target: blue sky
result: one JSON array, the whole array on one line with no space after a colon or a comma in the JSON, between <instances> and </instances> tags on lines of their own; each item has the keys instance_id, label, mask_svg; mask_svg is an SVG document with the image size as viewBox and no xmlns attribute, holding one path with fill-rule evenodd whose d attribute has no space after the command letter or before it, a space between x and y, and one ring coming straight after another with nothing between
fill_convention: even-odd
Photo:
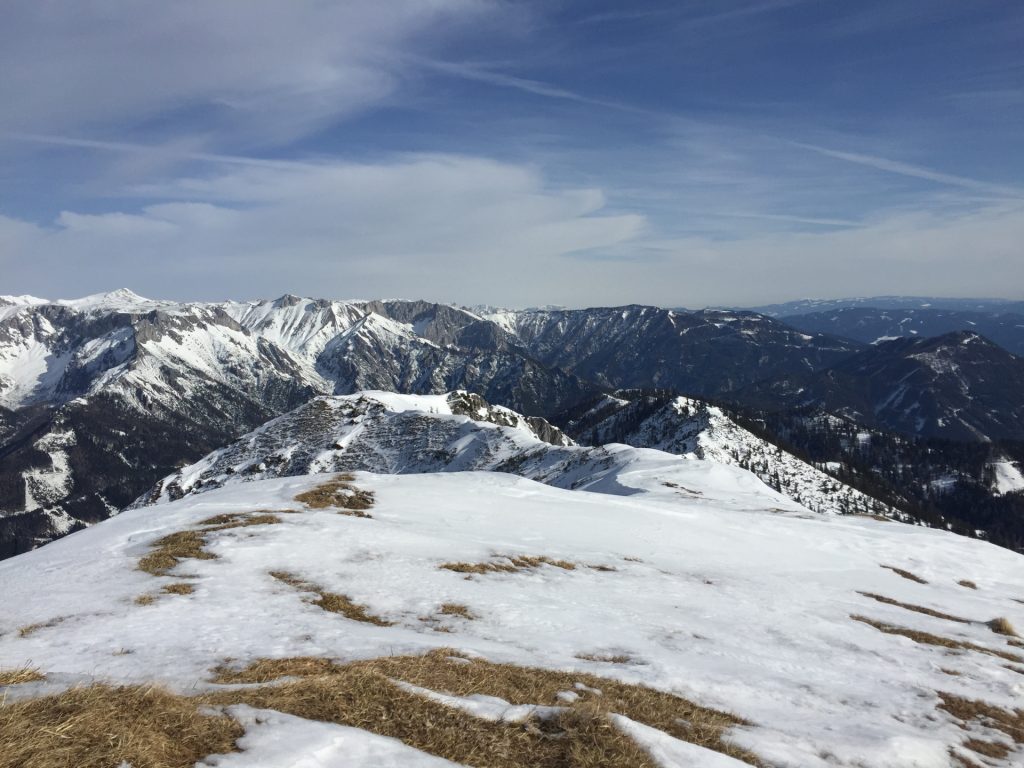
<instances>
[{"instance_id":1,"label":"blue sky","mask_svg":"<svg viewBox=\"0 0 1024 768\"><path fill-rule=\"evenodd\" d=\"M1021 298L1024 288L1024 6L1013 2L918 0L721 0L717 2L517 2L450 0L324 3L258 0L150 2L86 1L6 4L0 44L0 293L70 296L125 286L151 297L210 299L300 294L339 297L399 297L507 305L655 303L665 305L753 304L797 298L881 294L966 295Z\"/></svg>"}]
</instances>

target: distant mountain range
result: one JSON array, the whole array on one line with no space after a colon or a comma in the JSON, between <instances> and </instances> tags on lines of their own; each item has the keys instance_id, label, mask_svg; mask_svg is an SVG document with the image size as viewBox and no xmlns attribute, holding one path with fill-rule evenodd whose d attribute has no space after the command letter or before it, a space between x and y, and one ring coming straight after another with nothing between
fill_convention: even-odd
<instances>
[{"instance_id":1,"label":"distant mountain range","mask_svg":"<svg viewBox=\"0 0 1024 768\"><path fill-rule=\"evenodd\" d=\"M162 477L320 395L346 395L366 390L432 395L462 389L528 417L556 418L579 439L601 438L719 459L756 472L764 481L792 495L798 492L784 482L786 463L770 458L787 436L766 431L753 442L722 422L709 401L731 403L734 408L779 413L808 408L854 420L865 428L963 440L1012 440L1024 437L1024 390L1020 360L977 334L871 344L843 333L794 327L784 321L746 311L712 310L689 312L642 306L584 309L474 310L419 301L340 302L290 296L255 302L181 303L148 300L124 290L70 301L48 301L31 297L0 297L0 554L11 554L115 514ZM648 426L630 431L622 425L639 406L607 410L605 424L574 422L572 415L620 390L653 388L690 398L645 416ZM824 487L838 472L821 464L816 482ZM890 492L884 504L899 508L899 499Z\"/></svg>"},{"instance_id":2,"label":"distant mountain range","mask_svg":"<svg viewBox=\"0 0 1024 768\"><path fill-rule=\"evenodd\" d=\"M917 308L893 310L862 307L853 307L781 317L783 322L808 333L830 334L869 344L904 337L932 337L958 331L976 332L1015 355L1024 356L1024 314L1013 312L984 312L941 309L925 309Z\"/></svg>"},{"instance_id":3,"label":"distant mountain range","mask_svg":"<svg viewBox=\"0 0 1024 768\"><path fill-rule=\"evenodd\" d=\"M866 308L892 310L907 309L941 309L970 312L997 313L1024 313L1024 301L1018 300L890 296L836 299L804 299L784 303L742 308L738 308L776 318L853 308Z\"/></svg>"}]
</instances>

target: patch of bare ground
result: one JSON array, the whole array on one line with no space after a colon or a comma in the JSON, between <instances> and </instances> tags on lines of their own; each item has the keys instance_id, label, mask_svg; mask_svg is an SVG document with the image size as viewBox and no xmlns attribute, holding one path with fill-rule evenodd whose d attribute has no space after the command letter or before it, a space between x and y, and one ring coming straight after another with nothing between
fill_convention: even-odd
<instances>
[{"instance_id":1,"label":"patch of bare ground","mask_svg":"<svg viewBox=\"0 0 1024 768\"><path fill-rule=\"evenodd\" d=\"M927 584L927 581L913 573L904 569L888 565L881 565L881 567L889 570L906 579L922 584Z\"/></svg>"},{"instance_id":2,"label":"patch of bare ground","mask_svg":"<svg viewBox=\"0 0 1024 768\"><path fill-rule=\"evenodd\" d=\"M955 622L969 624L971 620L966 619L921 606L901 602L894 599L873 593L863 592L857 592L862 596L870 598L884 604L896 606L908 610L937 618Z\"/></svg>"},{"instance_id":3,"label":"patch of bare ground","mask_svg":"<svg viewBox=\"0 0 1024 768\"><path fill-rule=\"evenodd\" d=\"M542 564L568 570L576 570L576 564L566 560L554 559L544 556L503 556L495 561L474 563L466 562L449 562L441 564L439 568L459 573L471 574L511 573L539 568Z\"/></svg>"},{"instance_id":4,"label":"patch of bare ground","mask_svg":"<svg viewBox=\"0 0 1024 768\"><path fill-rule=\"evenodd\" d=\"M945 692L938 692L941 702L938 707L957 719L965 730L973 723L1000 731L1018 745L1024 744L1024 709L1007 710L982 701L969 699ZM997 742L983 741L973 738L964 743L965 747L980 754L998 759L1006 757L1010 750L1007 745Z\"/></svg>"},{"instance_id":5,"label":"patch of bare ground","mask_svg":"<svg viewBox=\"0 0 1024 768\"><path fill-rule=\"evenodd\" d=\"M153 545L153 549L139 560L138 569L157 576L164 576L184 559L216 559L216 555L205 550L207 534L219 531L243 527L281 523L281 519L277 515L269 513L229 513L214 516L200 522L199 526L206 526L199 530L187 530L175 532L156 541Z\"/></svg>"},{"instance_id":6,"label":"patch of bare ground","mask_svg":"<svg viewBox=\"0 0 1024 768\"><path fill-rule=\"evenodd\" d=\"M1001 658L1013 662L1024 663L1024 657L1005 651L980 646L966 641L949 638L920 631L889 624L858 615L852 615L850 618L868 625L886 634L906 637L918 643L961 650L971 650Z\"/></svg>"},{"instance_id":7,"label":"patch of bare ground","mask_svg":"<svg viewBox=\"0 0 1024 768\"><path fill-rule=\"evenodd\" d=\"M346 595L326 591L314 584L307 582L288 572L280 571L274 571L269 574L274 578L298 590L314 594L317 597L309 602L314 605L326 611L340 614L352 620L383 626L391 626L392 622L371 614L366 607L353 601Z\"/></svg>"},{"instance_id":8,"label":"patch of bare ground","mask_svg":"<svg viewBox=\"0 0 1024 768\"><path fill-rule=\"evenodd\" d=\"M979 589L976 584L976 583L970 580L963 579L958 581L957 584L963 587L975 590Z\"/></svg>"},{"instance_id":9,"label":"patch of bare ground","mask_svg":"<svg viewBox=\"0 0 1024 768\"><path fill-rule=\"evenodd\" d=\"M56 617L43 622L34 623L20 627L18 633L20 637L28 637L41 630L54 627L65 621L67 617Z\"/></svg>"},{"instance_id":10,"label":"patch of bare ground","mask_svg":"<svg viewBox=\"0 0 1024 768\"><path fill-rule=\"evenodd\" d=\"M0 669L0 686L5 686L16 685L43 680L45 676L38 671L38 668L25 667L10 669Z\"/></svg>"},{"instance_id":11,"label":"patch of bare ground","mask_svg":"<svg viewBox=\"0 0 1024 768\"><path fill-rule=\"evenodd\" d=\"M310 490L296 495L295 500L313 509L337 508L339 513L355 517L368 518L372 517L366 510L372 508L374 501L374 494L370 491L358 488L354 483L354 477L349 474L342 474Z\"/></svg>"},{"instance_id":12,"label":"patch of bare ground","mask_svg":"<svg viewBox=\"0 0 1024 768\"><path fill-rule=\"evenodd\" d=\"M761 765L755 756L725 740L726 729L747 723L730 714L703 707L673 694L592 675L470 660L449 649L439 649L423 656L388 657L342 665L321 659L305 658L258 661L242 671L219 671L216 683L263 683L287 676L301 679L272 686L219 693L208 698L212 704L239 703L357 727L400 739L412 746L458 763L499 768L654 768L654 762L646 752L614 726L607 714L614 712L662 730L687 741L727 754L754 765ZM397 686L394 680L457 696L477 694L496 696L515 704L560 706L559 714L547 719L532 718L522 723L498 723L486 721ZM569 706L558 694L572 690L579 697Z\"/></svg>"},{"instance_id":13,"label":"patch of bare ground","mask_svg":"<svg viewBox=\"0 0 1024 768\"><path fill-rule=\"evenodd\" d=\"M121 765L131 765L140 768L189 768L208 755L235 751L235 742L244 732L242 727L230 717L207 713L203 702L198 699L173 694L158 687L141 686L119 687L94 685L74 688L57 695L0 705L0 768L111 768Z\"/></svg>"}]
</instances>

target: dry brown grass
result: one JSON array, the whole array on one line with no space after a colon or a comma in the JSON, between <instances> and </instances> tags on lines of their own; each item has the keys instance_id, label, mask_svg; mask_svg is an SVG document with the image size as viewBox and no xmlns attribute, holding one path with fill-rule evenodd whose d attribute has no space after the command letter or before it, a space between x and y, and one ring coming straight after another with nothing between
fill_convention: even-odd
<instances>
[{"instance_id":1,"label":"dry brown grass","mask_svg":"<svg viewBox=\"0 0 1024 768\"><path fill-rule=\"evenodd\" d=\"M195 590L193 584L186 582L177 582L163 586L163 593L182 595L186 595L193 594Z\"/></svg>"},{"instance_id":2,"label":"dry brown grass","mask_svg":"<svg viewBox=\"0 0 1024 768\"><path fill-rule=\"evenodd\" d=\"M204 526L203 533L258 525L277 524L283 522L276 514L265 512L257 513L228 513L214 516L200 522L199 526Z\"/></svg>"},{"instance_id":3,"label":"dry brown grass","mask_svg":"<svg viewBox=\"0 0 1024 768\"><path fill-rule=\"evenodd\" d=\"M998 617L987 622L987 626L995 633L1010 637L1016 638L1020 637L1009 620L1004 617Z\"/></svg>"},{"instance_id":4,"label":"dry brown grass","mask_svg":"<svg viewBox=\"0 0 1024 768\"><path fill-rule=\"evenodd\" d=\"M5 704L0 709L0 768L114 768L125 763L138 768L189 768L209 754L235 751L235 742L243 733L243 728L232 718L200 712L204 704L197 699L176 695L157 687L117 687L94 685L72 689L57 695Z\"/></svg>"},{"instance_id":5,"label":"dry brown grass","mask_svg":"<svg viewBox=\"0 0 1024 768\"><path fill-rule=\"evenodd\" d=\"M881 565L881 567L889 570L908 580L909 580L922 584L927 584L928 582L910 571L896 567L887 565Z\"/></svg>"},{"instance_id":6,"label":"dry brown grass","mask_svg":"<svg viewBox=\"0 0 1024 768\"><path fill-rule=\"evenodd\" d=\"M1024 744L1024 709L1006 710L983 701L967 699L947 692L938 692L941 702L939 707L960 721L961 727L965 729L973 722L1003 732L1016 744ZM964 745L980 754L996 757L1005 757L1009 750L999 755L991 754L972 747L969 741ZM971 740L978 746L990 743ZM992 746L997 752L1002 745L997 744Z\"/></svg>"},{"instance_id":7,"label":"dry brown grass","mask_svg":"<svg viewBox=\"0 0 1024 768\"><path fill-rule=\"evenodd\" d=\"M957 584L963 587L975 590L979 589L976 584L976 583L970 580L963 579L958 581Z\"/></svg>"},{"instance_id":8,"label":"dry brown grass","mask_svg":"<svg viewBox=\"0 0 1024 768\"><path fill-rule=\"evenodd\" d=\"M861 595L883 603L937 618L955 622L968 624L973 622L969 620L925 607L901 602L881 595L865 592L857 592Z\"/></svg>"},{"instance_id":9,"label":"dry brown grass","mask_svg":"<svg viewBox=\"0 0 1024 768\"><path fill-rule=\"evenodd\" d=\"M220 670L216 682L261 684L283 677L300 677L297 681L264 688L217 694L210 700L217 703L243 703L362 728L399 739L418 748L460 763L512 768L531 766L539 768L654 768L651 758L612 724L606 714L616 712L686 740L759 766L756 757L724 740L726 729L746 723L734 716L704 707L672 694L591 675L464 659L450 649L439 649L424 656L389 657L341 665L318 658L262 660L241 671ZM500 697L510 703L561 706L564 713L549 720L533 719L521 724L491 723L397 687L394 680L458 696L481 694ZM558 696L565 691L574 691L580 698L569 706Z\"/></svg>"},{"instance_id":10,"label":"dry brown grass","mask_svg":"<svg viewBox=\"0 0 1024 768\"><path fill-rule=\"evenodd\" d=\"M623 664L632 661L632 657L625 654L602 654L583 653L575 655L577 659L594 662Z\"/></svg>"},{"instance_id":11,"label":"dry brown grass","mask_svg":"<svg viewBox=\"0 0 1024 768\"><path fill-rule=\"evenodd\" d=\"M889 624L858 615L852 615L850 618L873 627L886 634L896 635L906 637L918 643L961 650L970 650L998 657L1013 662L1024 663L1024 658L1009 652L980 646L966 641L943 637L929 633Z\"/></svg>"},{"instance_id":12,"label":"dry brown grass","mask_svg":"<svg viewBox=\"0 0 1024 768\"><path fill-rule=\"evenodd\" d=\"M542 564L568 570L576 570L576 564L565 560L554 559L544 556L503 556L497 561L475 563L463 562L449 562L441 564L439 568L459 573L472 574L510 573L539 568Z\"/></svg>"},{"instance_id":13,"label":"dry brown grass","mask_svg":"<svg viewBox=\"0 0 1024 768\"><path fill-rule=\"evenodd\" d=\"M440 606L439 613L448 616L457 616L469 620L478 618L468 607L462 604L454 603L445 603Z\"/></svg>"},{"instance_id":14,"label":"dry brown grass","mask_svg":"<svg viewBox=\"0 0 1024 768\"><path fill-rule=\"evenodd\" d=\"M354 477L349 474L342 474L308 491L297 495L294 499L313 509L337 508L340 513L355 517L368 518L372 517L366 510L372 508L374 501L374 494L370 491L361 489L354 485Z\"/></svg>"},{"instance_id":15,"label":"dry brown grass","mask_svg":"<svg viewBox=\"0 0 1024 768\"><path fill-rule=\"evenodd\" d=\"M16 685L43 680L44 676L37 668L25 667L10 669L0 669L0 686L5 686Z\"/></svg>"},{"instance_id":16,"label":"dry brown grass","mask_svg":"<svg viewBox=\"0 0 1024 768\"><path fill-rule=\"evenodd\" d=\"M276 571L269 573L272 577L299 590L315 594L317 598L309 602L314 605L326 611L340 614L352 620L383 626L390 626L394 623L369 613L366 607L355 602L345 595L326 591L314 584L305 581L290 573L281 571Z\"/></svg>"},{"instance_id":17,"label":"dry brown grass","mask_svg":"<svg viewBox=\"0 0 1024 768\"><path fill-rule=\"evenodd\" d=\"M157 576L164 576L184 559L199 559L203 560L216 559L215 555L205 551L205 536L203 532L187 530L170 534L160 539L154 543L154 549L139 560L138 569Z\"/></svg>"},{"instance_id":18,"label":"dry brown grass","mask_svg":"<svg viewBox=\"0 0 1024 768\"><path fill-rule=\"evenodd\" d=\"M1010 753L1010 747L1004 743L988 741L972 738L962 743L964 747L984 756L999 759L1005 758Z\"/></svg>"},{"instance_id":19,"label":"dry brown grass","mask_svg":"<svg viewBox=\"0 0 1024 768\"><path fill-rule=\"evenodd\" d=\"M140 606L147 606L151 605L156 602L157 598L156 596L149 594L144 594L135 598L134 603Z\"/></svg>"},{"instance_id":20,"label":"dry brown grass","mask_svg":"<svg viewBox=\"0 0 1024 768\"><path fill-rule=\"evenodd\" d=\"M57 617L43 622L39 622L23 626L19 628L18 633L20 637L28 637L43 629L54 627L65 621L67 617Z\"/></svg>"},{"instance_id":21,"label":"dry brown grass","mask_svg":"<svg viewBox=\"0 0 1024 768\"><path fill-rule=\"evenodd\" d=\"M281 519L276 514L266 513L228 513L211 517L198 523L205 528L198 530L183 530L168 535L154 542L152 551L139 560L138 569L157 576L167 575L181 561L187 559L216 559L216 555L205 550L207 534L219 531L243 527L281 523Z\"/></svg>"}]
</instances>

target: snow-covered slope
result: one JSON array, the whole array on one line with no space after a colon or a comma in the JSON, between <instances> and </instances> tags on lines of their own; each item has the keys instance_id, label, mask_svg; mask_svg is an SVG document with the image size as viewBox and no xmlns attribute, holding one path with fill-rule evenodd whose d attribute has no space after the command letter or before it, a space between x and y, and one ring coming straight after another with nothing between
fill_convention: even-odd
<instances>
[{"instance_id":1,"label":"snow-covered slope","mask_svg":"<svg viewBox=\"0 0 1024 768\"><path fill-rule=\"evenodd\" d=\"M570 433L584 443L591 445L619 442L638 447L655 449L691 458L704 459L748 470L782 494L813 511L823 513L884 515L900 519L907 518L899 510L851 487L825 471L829 467L813 465L742 428L720 408L692 398L636 392L619 392L614 396L604 396L589 404L584 412L576 414L567 427Z\"/></svg>"},{"instance_id":2,"label":"snow-covered slope","mask_svg":"<svg viewBox=\"0 0 1024 768\"><path fill-rule=\"evenodd\" d=\"M234 756L206 758L205 765L275 768L300 765L392 766L449 765L412 748L425 722L402 731L403 711L350 728L343 707L310 722L301 701L285 714L274 713L273 675L241 686L214 682L221 665L240 671L256 659L323 658L342 663L376 658L384 666L373 696L412 694L492 722L538 715L552 719L575 702L601 703L615 680L666 691L746 720L724 730L722 740L777 768L950 768L955 765L1016 766L1024 759L1014 713L1024 689L1022 651L984 623L999 616L1023 625L1024 560L1013 552L939 531L854 517L772 515L776 496L762 485L736 489L731 478L708 473L710 462L680 461L671 480L698 494L616 496L555 488L505 474L357 475L349 482L374 497L366 518L306 507L294 498L326 481L329 475L273 479L226 487L170 503L137 509L0 564L6 606L0 619L0 667L35 666L46 679L12 686L1 693L11 714L22 700L93 682L167 685L180 694L248 704L227 710L247 728ZM651 754L651 767L738 766L744 763L681 740L698 736L672 721L637 723L643 715L610 698L608 726L630 734ZM542 700L498 699L478 660L564 671L559 695ZM164 536L187 531L200 538L202 559L186 555L156 576L137 567ZM406 657L441 648L446 684L410 679ZM362 606L363 621L325 610L327 593ZM72 725L37 735L73 749ZM275 512L261 524L226 527L260 511ZM331 677L296 678L291 685L328 685ZM732 510L712 500L727 494L738 500ZM366 692L353 689L344 701L357 703ZM397 732L405 745L375 734ZM466 765L488 765L486 753Z\"/></svg>"},{"instance_id":3,"label":"snow-covered slope","mask_svg":"<svg viewBox=\"0 0 1024 768\"><path fill-rule=\"evenodd\" d=\"M707 461L699 471L690 466L693 459L653 450L614 444L594 447L577 446L559 430L538 417L528 418L463 391L437 396L407 395L370 391L348 396L320 397L264 425L233 443L164 478L135 503L140 505L177 500L187 495L264 479L327 472L367 471L400 474L483 470L512 473L558 487L625 495L643 493L672 498L688 498L712 491L697 491L675 476L701 474L715 480L703 483L722 493L714 501L725 508L742 502L743 490L758 493L778 512L806 514L805 508L770 490L749 472Z\"/></svg>"}]
</instances>

